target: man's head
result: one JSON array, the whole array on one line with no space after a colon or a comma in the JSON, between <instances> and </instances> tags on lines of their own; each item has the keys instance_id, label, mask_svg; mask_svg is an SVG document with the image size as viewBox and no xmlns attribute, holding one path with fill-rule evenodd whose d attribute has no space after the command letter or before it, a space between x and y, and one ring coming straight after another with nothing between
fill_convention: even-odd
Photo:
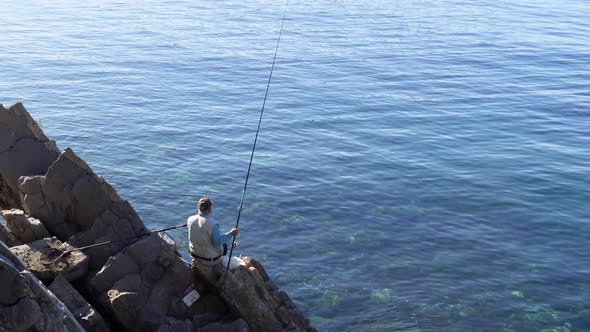
<instances>
[{"instance_id":1,"label":"man's head","mask_svg":"<svg viewBox=\"0 0 590 332\"><path fill-rule=\"evenodd\" d=\"M203 214L207 214L211 213L213 205L213 201L207 197L202 197L198 202L198 208L199 212Z\"/></svg>"}]
</instances>

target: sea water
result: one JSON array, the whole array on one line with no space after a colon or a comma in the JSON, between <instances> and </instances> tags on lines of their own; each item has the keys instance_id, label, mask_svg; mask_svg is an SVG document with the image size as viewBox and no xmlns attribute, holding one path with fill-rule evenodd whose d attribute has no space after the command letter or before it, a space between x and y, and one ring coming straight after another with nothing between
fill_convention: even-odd
<instances>
[{"instance_id":1,"label":"sea water","mask_svg":"<svg viewBox=\"0 0 590 332\"><path fill-rule=\"evenodd\" d=\"M290 1L241 221L238 252L259 258L280 288L285 289L320 331L590 331L590 108L590 3L584 0L466 1L438 0L376 1ZM1 1L0 6L0 101L6 106L21 100L61 149L69 146L118 189L152 229L183 223L195 210L197 199L205 194L215 200L215 216L225 230L233 226L285 3L281 1L128 1ZM170 234L185 240L185 229Z\"/></svg>"}]
</instances>

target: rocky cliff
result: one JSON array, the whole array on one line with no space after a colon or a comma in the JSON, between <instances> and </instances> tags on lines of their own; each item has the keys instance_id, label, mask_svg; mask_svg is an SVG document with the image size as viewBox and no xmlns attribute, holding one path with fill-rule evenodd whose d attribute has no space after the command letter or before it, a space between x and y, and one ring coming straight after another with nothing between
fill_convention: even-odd
<instances>
[{"instance_id":1,"label":"rocky cliff","mask_svg":"<svg viewBox=\"0 0 590 332\"><path fill-rule=\"evenodd\" d=\"M315 331L285 293L276 288L260 264L251 258L245 258L246 264L232 272L217 271L218 276L213 281L194 273L163 234L144 235L149 231L130 204L119 196L115 189L92 169L69 148L60 153L54 142L49 140L20 102L7 109L0 105L0 210L6 225L0 225L0 331L227 331ZM110 243L81 251L74 251L49 265L40 263L40 256L47 248L70 249L105 242ZM200 295L196 301L187 301L187 294L193 289Z\"/></svg>"}]
</instances>

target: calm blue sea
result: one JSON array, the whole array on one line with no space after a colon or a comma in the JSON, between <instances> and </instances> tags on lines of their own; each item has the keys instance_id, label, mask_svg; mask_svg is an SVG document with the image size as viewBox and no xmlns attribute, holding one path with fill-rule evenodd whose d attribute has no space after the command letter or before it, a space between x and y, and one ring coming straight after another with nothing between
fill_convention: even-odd
<instances>
[{"instance_id":1,"label":"calm blue sea","mask_svg":"<svg viewBox=\"0 0 590 332\"><path fill-rule=\"evenodd\" d=\"M280 287L287 291L321 331L590 331L590 4L587 0L463 1L441 0L367 1L315 1L291 0L245 203L237 251L259 258ZM71 147L128 199L151 229L182 223L195 209L196 200L204 194L216 200L216 216L225 229L233 226L284 6L284 1L187 1L124 0L86 1L8 1L0 3L0 102L7 106L21 100L60 148ZM171 234L185 240L184 230Z\"/></svg>"}]
</instances>

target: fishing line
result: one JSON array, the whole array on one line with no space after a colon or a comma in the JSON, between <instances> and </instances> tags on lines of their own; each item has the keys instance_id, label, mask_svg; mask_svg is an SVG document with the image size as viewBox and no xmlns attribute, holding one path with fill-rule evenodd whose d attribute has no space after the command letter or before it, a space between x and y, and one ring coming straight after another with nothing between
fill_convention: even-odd
<instances>
[{"instance_id":1,"label":"fishing line","mask_svg":"<svg viewBox=\"0 0 590 332\"><path fill-rule=\"evenodd\" d=\"M243 205L248 183L255 150L263 116L270 86L280 43L281 38L288 7L289 3L289 0L287 0L284 12L278 37L273 60L270 71L266 89L262 106L261 110L254 142L253 145L248 168L246 177L240 200L240 204L238 212L236 224L235 228L238 228ZM232 244L229 256L227 265L226 272L229 270L231 259L235 245L236 236L233 236Z\"/></svg>"},{"instance_id":2,"label":"fishing line","mask_svg":"<svg viewBox=\"0 0 590 332\"><path fill-rule=\"evenodd\" d=\"M50 265L60 260L75 251L81 251L93 248L107 245L117 243L122 243L126 242L130 240L139 239L146 236L171 230L180 228L187 227L187 223L161 229L150 231L145 232L136 236L123 239L106 241L85 246L69 249L62 249L58 248L50 247L44 250L41 254L38 259L41 264L46 265Z\"/></svg>"}]
</instances>

